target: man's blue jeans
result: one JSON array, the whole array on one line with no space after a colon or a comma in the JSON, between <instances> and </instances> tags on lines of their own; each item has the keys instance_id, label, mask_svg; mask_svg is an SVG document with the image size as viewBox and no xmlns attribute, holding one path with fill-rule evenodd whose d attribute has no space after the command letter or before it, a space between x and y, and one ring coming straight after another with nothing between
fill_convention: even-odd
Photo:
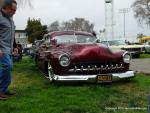
<instances>
[{"instance_id":1,"label":"man's blue jeans","mask_svg":"<svg viewBox=\"0 0 150 113\"><path fill-rule=\"evenodd\" d=\"M0 93L4 93L7 91L9 84L10 86L11 80L11 75L12 63L11 56L9 54L5 54L1 57L0 58Z\"/></svg>"}]
</instances>

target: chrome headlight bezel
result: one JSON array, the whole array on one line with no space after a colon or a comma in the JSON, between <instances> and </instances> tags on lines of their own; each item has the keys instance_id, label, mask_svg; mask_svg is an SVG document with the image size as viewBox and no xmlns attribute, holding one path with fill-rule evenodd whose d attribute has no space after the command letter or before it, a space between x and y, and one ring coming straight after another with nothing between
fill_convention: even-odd
<instances>
[{"instance_id":1,"label":"chrome headlight bezel","mask_svg":"<svg viewBox=\"0 0 150 113\"><path fill-rule=\"evenodd\" d=\"M66 67L70 65L70 58L68 54L63 54L59 56L59 63L62 67Z\"/></svg>"},{"instance_id":2,"label":"chrome headlight bezel","mask_svg":"<svg viewBox=\"0 0 150 113\"><path fill-rule=\"evenodd\" d=\"M131 54L127 52L126 51L123 55L123 61L126 63L130 63L131 58Z\"/></svg>"}]
</instances>

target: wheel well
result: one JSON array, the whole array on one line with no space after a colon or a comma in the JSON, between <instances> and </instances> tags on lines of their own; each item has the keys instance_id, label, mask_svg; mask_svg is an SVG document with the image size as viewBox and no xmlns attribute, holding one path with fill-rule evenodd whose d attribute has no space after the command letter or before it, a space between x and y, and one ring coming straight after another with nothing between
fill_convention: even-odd
<instances>
[{"instance_id":1,"label":"wheel well","mask_svg":"<svg viewBox=\"0 0 150 113\"><path fill-rule=\"evenodd\" d=\"M45 63L45 71L47 77L48 75L48 61L45 61L44 65Z\"/></svg>"}]
</instances>

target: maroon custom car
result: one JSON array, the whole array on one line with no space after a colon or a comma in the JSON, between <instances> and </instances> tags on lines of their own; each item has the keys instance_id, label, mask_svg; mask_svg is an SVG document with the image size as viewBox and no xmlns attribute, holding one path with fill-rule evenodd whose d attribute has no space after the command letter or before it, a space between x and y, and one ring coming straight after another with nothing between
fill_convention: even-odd
<instances>
[{"instance_id":1,"label":"maroon custom car","mask_svg":"<svg viewBox=\"0 0 150 113\"><path fill-rule=\"evenodd\" d=\"M129 53L124 51L117 52L113 52L108 48L103 45L102 45L95 43L96 37L89 33L84 32L72 31L65 31L61 32L52 32L46 35L45 35L44 39L45 41L40 45L37 56L36 57L36 61L39 68L45 75L51 81L84 81L105 82L111 82L119 79L128 78L134 77L134 72L130 70L129 69L130 58L131 58Z\"/></svg>"}]
</instances>

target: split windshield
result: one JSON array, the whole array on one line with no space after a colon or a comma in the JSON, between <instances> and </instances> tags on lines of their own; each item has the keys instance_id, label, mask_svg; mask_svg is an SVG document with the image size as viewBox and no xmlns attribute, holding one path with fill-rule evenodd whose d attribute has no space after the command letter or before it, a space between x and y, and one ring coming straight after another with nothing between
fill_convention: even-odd
<instances>
[{"instance_id":1,"label":"split windshield","mask_svg":"<svg viewBox=\"0 0 150 113\"><path fill-rule=\"evenodd\" d=\"M96 38L88 35L62 35L58 36L55 36L54 39L56 40L58 44L65 43L91 43L95 42Z\"/></svg>"}]
</instances>

